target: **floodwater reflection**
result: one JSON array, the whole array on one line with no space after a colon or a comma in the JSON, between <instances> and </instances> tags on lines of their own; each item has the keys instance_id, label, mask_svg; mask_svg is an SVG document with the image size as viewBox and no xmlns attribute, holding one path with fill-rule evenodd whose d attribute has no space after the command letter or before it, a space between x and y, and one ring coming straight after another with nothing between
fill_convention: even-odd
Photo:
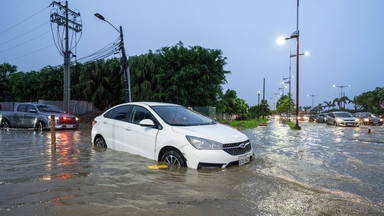
<instances>
[{"instance_id":1,"label":"floodwater reflection","mask_svg":"<svg viewBox=\"0 0 384 216\"><path fill-rule=\"evenodd\" d=\"M254 159L247 165L222 169L208 169L196 170L184 168L178 169L151 169L147 167L162 164L141 157L108 149L93 148L90 141L90 127L72 131L58 131L56 149L51 145L49 132L19 131L0 131L0 215L88 215L100 214L107 215L286 215L384 215L384 154L383 127L375 127L372 134L368 135L365 128L344 128L329 126L323 124L301 123L302 131L292 131L288 127L277 122L271 122L268 126L242 131L249 137L254 148Z\"/></svg>"}]
</instances>

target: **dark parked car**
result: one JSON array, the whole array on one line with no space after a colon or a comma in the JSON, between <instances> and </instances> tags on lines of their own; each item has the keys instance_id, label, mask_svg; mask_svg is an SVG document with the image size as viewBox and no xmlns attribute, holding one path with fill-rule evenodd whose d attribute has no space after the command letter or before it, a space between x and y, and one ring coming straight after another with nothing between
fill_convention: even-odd
<instances>
[{"instance_id":1,"label":"dark parked car","mask_svg":"<svg viewBox=\"0 0 384 216\"><path fill-rule=\"evenodd\" d=\"M369 112L360 112L356 113L356 118L359 119L360 124L369 125L367 124L376 125L383 125L383 119L376 116Z\"/></svg>"},{"instance_id":2,"label":"dark parked car","mask_svg":"<svg viewBox=\"0 0 384 216\"><path fill-rule=\"evenodd\" d=\"M328 115L328 113L321 113L318 117L318 123L326 123L326 118Z\"/></svg>"},{"instance_id":3,"label":"dark parked car","mask_svg":"<svg viewBox=\"0 0 384 216\"><path fill-rule=\"evenodd\" d=\"M319 115L315 114L311 114L313 115L309 115L309 117L308 121L311 122L316 122L314 123L318 122Z\"/></svg>"}]
</instances>

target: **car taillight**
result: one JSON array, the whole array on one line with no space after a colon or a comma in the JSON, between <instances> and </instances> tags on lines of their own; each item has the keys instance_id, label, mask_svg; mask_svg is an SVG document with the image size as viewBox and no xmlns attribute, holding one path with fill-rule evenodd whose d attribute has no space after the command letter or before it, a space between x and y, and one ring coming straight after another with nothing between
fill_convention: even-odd
<instances>
[{"instance_id":1,"label":"car taillight","mask_svg":"<svg viewBox=\"0 0 384 216\"><path fill-rule=\"evenodd\" d=\"M67 121L68 119L69 118L65 116L63 117L62 118L63 121Z\"/></svg>"},{"instance_id":2,"label":"car taillight","mask_svg":"<svg viewBox=\"0 0 384 216\"><path fill-rule=\"evenodd\" d=\"M92 126L94 126L97 122L98 121L93 120L92 122Z\"/></svg>"}]
</instances>

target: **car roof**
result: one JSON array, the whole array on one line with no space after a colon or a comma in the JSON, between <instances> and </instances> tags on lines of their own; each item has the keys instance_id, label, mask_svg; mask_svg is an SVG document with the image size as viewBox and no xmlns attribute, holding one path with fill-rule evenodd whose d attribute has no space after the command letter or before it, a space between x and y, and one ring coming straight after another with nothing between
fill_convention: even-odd
<instances>
[{"instance_id":1,"label":"car roof","mask_svg":"<svg viewBox=\"0 0 384 216\"><path fill-rule=\"evenodd\" d=\"M126 105L140 105L155 106L182 106L180 105L175 104L160 102L133 102L129 103L124 103L125 106ZM122 105L123 105L123 104L119 104Z\"/></svg>"}]
</instances>

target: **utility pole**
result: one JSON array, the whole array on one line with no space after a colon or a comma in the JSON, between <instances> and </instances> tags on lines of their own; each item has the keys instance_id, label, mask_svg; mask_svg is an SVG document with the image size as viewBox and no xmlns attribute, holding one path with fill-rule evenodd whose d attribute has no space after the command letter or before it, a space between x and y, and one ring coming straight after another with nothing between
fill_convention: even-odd
<instances>
[{"instance_id":1,"label":"utility pole","mask_svg":"<svg viewBox=\"0 0 384 216\"><path fill-rule=\"evenodd\" d=\"M126 102L130 102L132 101L130 87L130 78L129 67L125 51L124 43L122 26L120 26L120 32L121 44L120 46L122 54L123 69L124 75L125 93L126 98Z\"/></svg>"},{"instance_id":2,"label":"utility pole","mask_svg":"<svg viewBox=\"0 0 384 216\"><path fill-rule=\"evenodd\" d=\"M71 51L69 45L69 28L77 33L82 32L82 25L76 21L76 17L80 17L80 13L76 12L72 10L68 9L68 2L67 0L64 7L61 3L53 1L51 5L59 7L60 11L64 10L64 16L58 12L52 13L50 18L52 23L57 23L58 26L65 26L65 47L61 47L60 46L61 50L58 48L61 53L64 57L64 88L63 95L64 111L69 113L70 103L70 57ZM71 18L68 18L70 14Z\"/></svg>"},{"instance_id":3,"label":"utility pole","mask_svg":"<svg viewBox=\"0 0 384 216\"><path fill-rule=\"evenodd\" d=\"M263 100L265 100L265 77L263 80Z\"/></svg>"}]
</instances>

